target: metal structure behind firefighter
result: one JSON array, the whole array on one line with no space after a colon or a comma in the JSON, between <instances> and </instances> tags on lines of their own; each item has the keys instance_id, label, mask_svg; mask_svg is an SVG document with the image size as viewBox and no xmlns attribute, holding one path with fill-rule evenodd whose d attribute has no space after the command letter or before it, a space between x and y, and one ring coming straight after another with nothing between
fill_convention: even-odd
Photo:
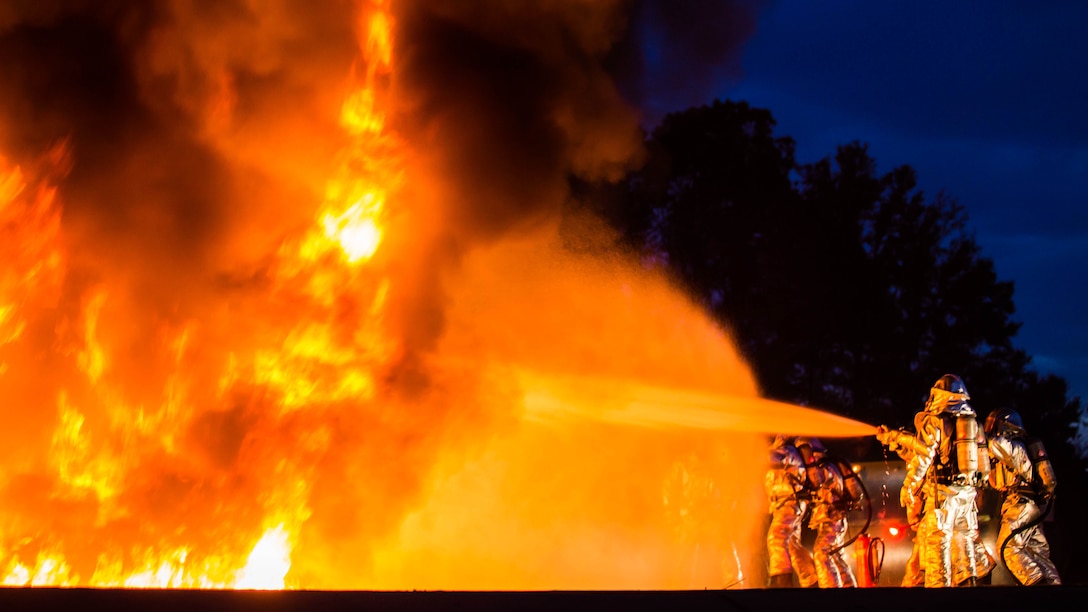
<instances>
[{"instance_id":1,"label":"metal structure behind firefighter","mask_svg":"<svg viewBox=\"0 0 1088 612\"><path fill-rule=\"evenodd\" d=\"M774 588L790 588L794 586L794 574L802 587L817 587L817 577L811 553L802 544L801 537L804 517L810 502L806 489L807 476L803 458L795 443L795 438L778 435L773 439L770 449L770 466L765 477L765 489L768 497L770 518L766 539L768 562L769 587Z\"/></svg>"},{"instance_id":2,"label":"metal structure behind firefighter","mask_svg":"<svg viewBox=\"0 0 1088 612\"><path fill-rule=\"evenodd\" d=\"M817 438L802 438L797 441L797 447L805 461L806 477L812 491L812 505L809 526L816 532L813 547L813 559L820 588L857 587L857 581L848 559L846 548L846 536L848 528L848 513L859 499L852 499L847 490L847 476L840 462L831 460L824 445Z\"/></svg>"},{"instance_id":3,"label":"metal structure behind firefighter","mask_svg":"<svg viewBox=\"0 0 1088 612\"><path fill-rule=\"evenodd\" d=\"M915 456L908 462L899 501L908 511L908 516L920 506L923 512L917 522L917 536L925 587L972 586L988 579L996 563L981 540L978 525L977 493L985 477L979 466L979 430L976 414L967 402L970 398L961 377L947 373L934 383L922 411L914 415L915 433L913 442L905 441L900 431L890 430L883 425L878 428L877 438L883 444L909 444Z\"/></svg>"},{"instance_id":4,"label":"metal structure behind firefighter","mask_svg":"<svg viewBox=\"0 0 1088 612\"><path fill-rule=\"evenodd\" d=\"M1056 479L1040 440L1028 436L1018 412L1009 408L1001 408L990 413L985 422L985 430L993 466L989 476L989 485L1002 494L1001 519L998 535L999 556L1018 584L1027 586L1040 585L1060 585L1061 581L1057 570L1050 558L1049 545L1041 525L1049 509L1055 493Z\"/></svg>"}]
</instances>

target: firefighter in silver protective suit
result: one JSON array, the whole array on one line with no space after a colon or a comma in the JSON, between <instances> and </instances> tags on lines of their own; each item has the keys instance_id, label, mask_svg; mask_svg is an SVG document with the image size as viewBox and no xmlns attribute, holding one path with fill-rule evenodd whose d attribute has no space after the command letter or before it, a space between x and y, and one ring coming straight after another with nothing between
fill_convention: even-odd
<instances>
[{"instance_id":1,"label":"firefighter in silver protective suit","mask_svg":"<svg viewBox=\"0 0 1088 612\"><path fill-rule=\"evenodd\" d=\"M998 536L999 555L1006 567L1020 585L1061 585L1060 577L1049 555L1049 545L1041 525L1044 513L1039 504L1048 505L1053 498L1056 482L1047 460L1046 468L1039 469L1032 463L1032 446L1037 445L1036 455L1040 455L1041 443L1032 439L1030 444L1019 413L1007 407L991 412L984 423L990 455L994 463L989 476L989 484L1002 494L1001 519Z\"/></svg>"},{"instance_id":2,"label":"firefighter in silver protective suit","mask_svg":"<svg viewBox=\"0 0 1088 612\"><path fill-rule=\"evenodd\" d=\"M912 533L912 548L911 553L906 563L903 578L899 586L906 587L924 587L924 570L922 564L922 541L917 532L923 511L924 503L924 497L920 494L914 498L912 507L906 508L906 515L909 527ZM908 465L915 457L914 445L916 440L915 436L909 432L901 430L897 432L890 432L880 431L887 441L888 449L897 453Z\"/></svg>"},{"instance_id":3,"label":"firefighter in silver protective suit","mask_svg":"<svg viewBox=\"0 0 1088 612\"><path fill-rule=\"evenodd\" d=\"M921 502L922 514L917 526L917 536L925 587L971 586L988 577L996 564L980 539L978 524L977 492L983 477L978 465L979 431L975 413L968 403L969 395L962 380L957 375L945 374L933 385L923 410L916 414L914 441L909 440L902 432L880 426L876 437L885 445L909 446L914 455L908 463L899 501L909 512Z\"/></svg>"},{"instance_id":4,"label":"firefighter in silver protective suit","mask_svg":"<svg viewBox=\"0 0 1088 612\"><path fill-rule=\"evenodd\" d=\"M795 573L802 588L816 586L817 578L811 554L801 543L802 522L809 504L806 488L806 472L803 459L792 438L776 435L770 449L770 467L765 477L765 487L769 502L770 522L766 536L767 547L769 586L773 588L790 588L794 586L793 579Z\"/></svg>"},{"instance_id":5,"label":"firefighter in silver protective suit","mask_svg":"<svg viewBox=\"0 0 1088 612\"><path fill-rule=\"evenodd\" d=\"M911 553L905 565L903 579L899 585L903 587L924 587L925 572L923 563L924 553L924 543L918 532L925 506L924 487L910 502L911 506L906 508L906 516L909 527L913 533ZM881 426L878 436L887 444L889 449L897 453L908 465L908 471L917 468L910 465L917 455L918 449L924 449L914 434L904 430L889 431ZM963 563L963 559L993 559L980 538L968 541L962 537L957 537L955 541L958 545L952 550L952 562L954 567ZM989 453L986 449L986 438L981 430L977 435L977 442L979 446L979 471L982 476L988 475L990 471ZM989 573L985 573L985 577L977 582L988 583ZM973 545L973 549L968 550L967 544ZM987 561L986 565L992 568L993 564Z\"/></svg>"},{"instance_id":6,"label":"firefighter in silver protective suit","mask_svg":"<svg viewBox=\"0 0 1088 612\"><path fill-rule=\"evenodd\" d=\"M797 446L805 460L806 476L812 491L812 505L809 526L816 532L813 547L813 559L820 588L857 587L857 582L844 549L848 525L847 514L849 509L846 504L846 477L836 462L827 460L827 450L817 438L803 438L797 441Z\"/></svg>"}]
</instances>

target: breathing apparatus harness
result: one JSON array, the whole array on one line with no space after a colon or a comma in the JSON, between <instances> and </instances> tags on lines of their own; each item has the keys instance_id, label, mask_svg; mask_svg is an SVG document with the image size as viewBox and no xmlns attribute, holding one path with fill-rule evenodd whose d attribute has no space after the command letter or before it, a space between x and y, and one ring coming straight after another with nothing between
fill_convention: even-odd
<instances>
[{"instance_id":1,"label":"breathing apparatus harness","mask_svg":"<svg viewBox=\"0 0 1088 612\"><path fill-rule=\"evenodd\" d=\"M872 500L862 479L859 474L852 470L846 462L827 454L819 460L822 462L830 462L840 466L845 466L841 469L844 480L844 490L848 489L846 481L851 479L855 480L861 492L861 497L865 504L866 516L865 522L861 529L852 537L847 540L843 544L832 549L829 553L833 554L853 544L862 534L866 533L871 523L873 513Z\"/></svg>"},{"instance_id":2,"label":"breathing apparatus harness","mask_svg":"<svg viewBox=\"0 0 1088 612\"><path fill-rule=\"evenodd\" d=\"M793 492L791 496L785 499L791 498L798 503L811 501L812 497L810 488L805 477L798 478L792 474L786 473L784 475ZM791 436L782 440L782 447L787 447L792 449L801 459L804 464L804 458L797 446L798 437ZM781 469L782 465L772 462L771 469Z\"/></svg>"},{"instance_id":3,"label":"breathing apparatus harness","mask_svg":"<svg viewBox=\"0 0 1088 612\"><path fill-rule=\"evenodd\" d=\"M878 537L872 537L867 533L870 526L873 514L872 499L860 475L845 461L832 455L826 454L815 463L830 463L838 466L843 478L844 497L848 498L842 508L844 510L856 509L858 503L863 502L866 515L864 525L851 537L838 546L830 550L828 554L834 554L857 543L855 554L858 570L864 574L859 577L859 586L869 587L877 585L882 567L884 556L884 541Z\"/></svg>"}]
</instances>

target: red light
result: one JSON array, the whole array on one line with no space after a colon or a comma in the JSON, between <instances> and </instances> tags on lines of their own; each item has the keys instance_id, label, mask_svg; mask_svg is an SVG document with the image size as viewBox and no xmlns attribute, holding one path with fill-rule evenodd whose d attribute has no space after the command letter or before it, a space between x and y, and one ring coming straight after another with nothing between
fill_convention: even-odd
<instances>
[{"instance_id":1,"label":"red light","mask_svg":"<svg viewBox=\"0 0 1088 612\"><path fill-rule=\"evenodd\" d=\"M888 531L890 535L894 537L899 535L900 531L898 527L893 526L888 528Z\"/></svg>"}]
</instances>

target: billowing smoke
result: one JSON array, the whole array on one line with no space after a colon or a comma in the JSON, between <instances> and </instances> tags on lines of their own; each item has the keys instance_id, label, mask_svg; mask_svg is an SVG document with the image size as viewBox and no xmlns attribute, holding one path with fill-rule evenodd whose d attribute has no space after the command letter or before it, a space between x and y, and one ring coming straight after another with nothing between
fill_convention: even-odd
<instances>
[{"instance_id":1,"label":"billowing smoke","mask_svg":"<svg viewBox=\"0 0 1088 612\"><path fill-rule=\"evenodd\" d=\"M616 87L602 67L602 58L627 25L620 2L462 2L442 0L400 2L397 20L398 55L393 73L399 130L412 142L427 175L440 178L426 186L430 193L408 198L417 202L435 202L412 218L413 235L397 234L416 241L421 230L432 245L431 259L419 262L421 271L448 270L469 249L555 220L566 203L569 177L616 178L636 161L641 143L637 129L637 113L621 99ZM442 281L425 274L409 297L418 315L408 325L435 334L417 338L425 349L442 331ZM432 325L420 328L418 319L432 320Z\"/></svg>"},{"instance_id":2,"label":"billowing smoke","mask_svg":"<svg viewBox=\"0 0 1088 612\"><path fill-rule=\"evenodd\" d=\"M710 90L715 78L737 74L740 47L753 31L757 4L746 0L712 3L656 0L584 2L557 0L503 1L411 0L398 3L398 57L394 75L397 91L399 127L416 146L429 175L441 177L435 197L441 204L426 211L427 224L414 220L414 227L433 227L436 263L427 261L423 269L434 270L457 260L464 250L555 219L568 202L569 179L614 180L641 162L641 125L645 118L638 105L696 102ZM428 275L419 281L426 288L409 293L419 316L412 319L413 327L439 333L442 326L440 284ZM422 319L432 323L423 329L415 324ZM426 345L432 337L418 339Z\"/></svg>"},{"instance_id":3,"label":"billowing smoke","mask_svg":"<svg viewBox=\"0 0 1088 612\"><path fill-rule=\"evenodd\" d=\"M0 579L13 583L202 586L231 585L262 534L284 538L291 552L287 584L312 588L690 586L691 524L678 545L668 523L687 511L661 505L664 484L697 463L720 475L724 443L742 456L760 450L751 437L624 429L608 400L635 380L656 390L654 410L684 408L671 386L754 399L757 385L727 339L663 279L630 266L599 222L571 209L569 179L614 180L641 161L640 114L617 76L647 31L668 32L692 20L691 3L560 0L343 2L179 1L7 3L0 6L0 249L9 265L0 275L0 411ZM749 30L726 21L724 41L700 29L685 57L726 58ZM747 500L758 483L754 467L730 479ZM562 233L604 257L563 252ZM749 14L717 8L709 18ZM733 526L757 520L746 508ZM728 549L719 529L710 548ZM646 83L628 70L623 83Z\"/></svg>"},{"instance_id":4,"label":"billowing smoke","mask_svg":"<svg viewBox=\"0 0 1088 612\"><path fill-rule=\"evenodd\" d=\"M295 204L319 191L338 146L334 110L343 100L346 77L363 39L355 3L235 2L114 2L22 3L6 6L0 17L0 59L9 67L0 78L0 97L5 118L0 134L7 153L33 155L66 138L79 161L63 184L65 220L93 247L99 268L129 270L143 299L202 300L202 291L177 291L212 274L239 272L224 266L259 258L290 228L308 222L306 207ZM396 298L415 315L406 317L402 331L425 350L442 330L442 272L470 247L552 220L566 203L568 178L614 179L640 161L640 115L635 105L663 90L698 97L720 70L734 70L741 44L751 33L755 10L750 2L563 1L404 0L394 3L396 48L392 81L395 127L410 142L427 174L438 178L407 199L421 203L405 214L413 229L392 237L413 242L415 279L403 281Z\"/></svg>"}]
</instances>

